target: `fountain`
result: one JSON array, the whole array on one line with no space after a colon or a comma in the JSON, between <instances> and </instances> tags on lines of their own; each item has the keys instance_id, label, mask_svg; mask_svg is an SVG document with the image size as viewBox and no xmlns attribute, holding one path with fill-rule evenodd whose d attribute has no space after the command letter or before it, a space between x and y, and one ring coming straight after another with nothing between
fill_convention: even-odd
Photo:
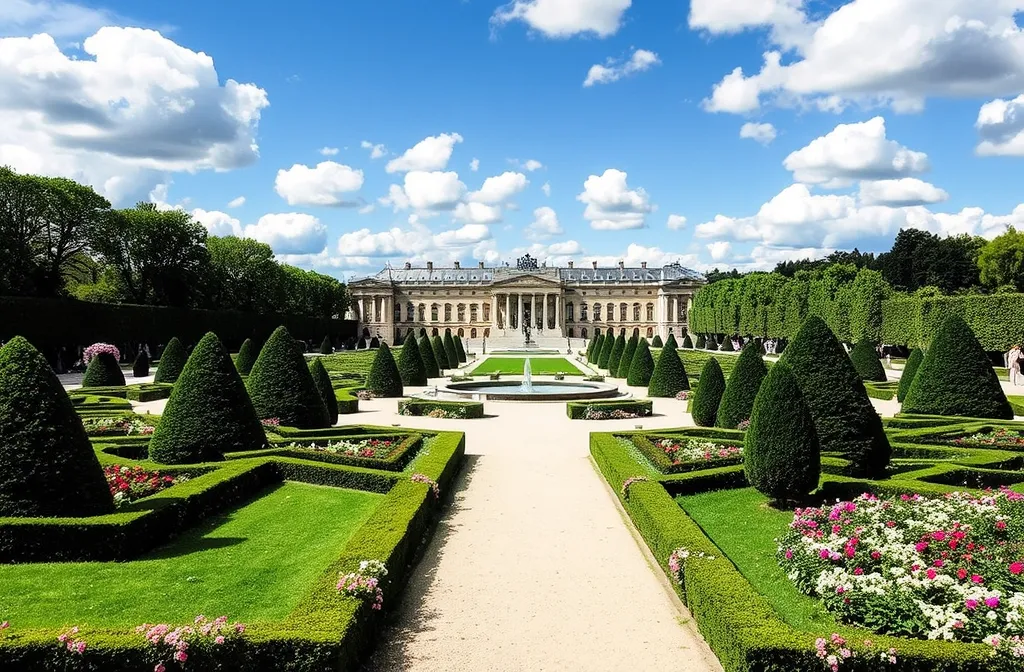
<instances>
[{"instance_id":1,"label":"fountain","mask_svg":"<svg viewBox=\"0 0 1024 672\"><path fill-rule=\"evenodd\" d=\"M523 401L562 401L578 399L621 397L617 386L604 383L581 381L533 381L531 359L524 357L522 381L457 382L449 383L439 390L440 394L455 398L470 398L476 400Z\"/></svg>"},{"instance_id":2,"label":"fountain","mask_svg":"<svg viewBox=\"0 0 1024 672\"><path fill-rule=\"evenodd\" d=\"M531 361L530 358L525 358L523 373L524 378L520 386L520 391L525 394L532 394L534 391L532 383Z\"/></svg>"}]
</instances>

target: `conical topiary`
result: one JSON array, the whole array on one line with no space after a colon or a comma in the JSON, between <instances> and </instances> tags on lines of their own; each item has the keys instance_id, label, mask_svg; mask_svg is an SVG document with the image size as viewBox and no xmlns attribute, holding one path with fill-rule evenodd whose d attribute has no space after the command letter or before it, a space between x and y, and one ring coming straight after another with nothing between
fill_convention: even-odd
<instances>
[{"instance_id":1,"label":"conical topiary","mask_svg":"<svg viewBox=\"0 0 1024 672\"><path fill-rule=\"evenodd\" d=\"M919 348L915 348L911 353L903 369L897 392L897 401L901 403L904 401L915 376L924 357L923 353Z\"/></svg>"},{"instance_id":2,"label":"conical topiary","mask_svg":"<svg viewBox=\"0 0 1024 672\"><path fill-rule=\"evenodd\" d=\"M735 350L731 337L726 336L722 342L720 349L720 351L727 352L734 352Z\"/></svg>"},{"instance_id":3,"label":"conical topiary","mask_svg":"<svg viewBox=\"0 0 1024 672\"><path fill-rule=\"evenodd\" d=\"M664 344L661 338L660 334L655 334L655 335L650 343L649 347L660 348L664 347Z\"/></svg>"},{"instance_id":4,"label":"conical topiary","mask_svg":"<svg viewBox=\"0 0 1024 672\"><path fill-rule=\"evenodd\" d=\"M122 386L126 384L125 378L115 357L111 353L104 352L96 355L90 360L82 381L82 387Z\"/></svg>"},{"instance_id":5,"label":"conical topiary","mask_svg":"<svg viewBox=\"0 0 1024 672\"><path fill-rule=\"evenodd\" d=\"M412 330L407 336L398 358L398 367L403 386L427 386L427 372L421 356L416 336Z\"/></svg>"},{"instance_id":6,"label":"conical topiary","mask_svg":"<svg viewBox=\"0 0 1024 672\"><path fill-rule=\"evenodd\" d=\"M716 358L712 357L707 360L702 370L690 405L691 414L696 425L709 427L714 426L717 415L717 411L726 387L724 376L720 365Z\"/></svg>"},{"instance_id":7,"label":"conical topiary","mask_svg":"<svg viewBox=\"0 0 1024 672\"><path fill-rule=\"evenodd\" d=\"M328 421L331 426L335 425L338 420L339 411L337 399L332 382L328 373L321 360L317 358L310 361L309 366L310 373L312 377L317 390L324 404L327 411Z\"/></svg>"},{"instance_id":8,"label":"conical topiary","mask_svg":"<svg viewBox=\"0 0 1024 672\"><path fill-rule=\"evenodd\" d=\"M356 349L366 349L367 347L367 343L365 337L361 336L358 340L356 345Z\"/></svg>"},{"instance_id":9,"label":"conical topiary","mask_svg":"<svg viewBox=\"0 0 1024 672\"><path fill-rule=\"evenodd\" d=\"M294 340L283 325L274 331L261 350L246 382L258 419L277 418L281 425L304 429L328 427L327 410L317 390L304 358L295 345Z\"/></svg>"},{"instance_id":10,"label":"conical topiary","mask_svg":"<svg viewBox=\"0 0 1024 672\"><path fill-rule=\"evenodd\" d=\"M455 335L453 338L459 362L464 364L467 360L467 357L461 336Z\"/></svg>"},{"instance_id":11,"label":"conical topiary","mask_svg":"<svg viewBox=\"0 0 1024 672\"><path fill-rule=\"evenodd\" d=\"M687 349L693 349L694 345L688 332L684 337L682 345L682 348Z\"/></svg>"},{"instance_id":12,"label":"conical topiary","mask_svg":"<svg viewBox=\"0 0 1024 672\"><path fill-rule=\"evenodd\" d=\"M655 366L649 347L647 340L642 338L638 340L636 349L631 361L629 371L626 379L629 386L646 387L649 385Z\"/></svg>"},{"instance_id":13,"label":"conical topiary","mask_svg":"<svg viewBox=\"0 0 1024 672\"><path fill-rule=\"evenodd\" d=\"M620 378L628 378L629 370L640 340L639 336L633 335L627 340L619 361L618 372Z\"/></svg>"},{"instance_id":14,"label":"conical topiary","mask_svg":"<svg viewBox=\"0 0 1024 672\"><path fill-rule=\"evenodd\" d=\"M854 367L857 371L863 381L883 382L887 380L885 371L877 355L875 345L866 340L861 340L854 347L850 353L850 357Z\"/></svg>"},{"instance_id":15,"label":"conical topiary","mask_svg":"<svg viewBox=\"0 0 1024 672\"><path fill-rule=\"evenodd\" d=\"M602 369L608 369L612 352L614 348L614 343L616 339L610 330L605 336L602 343L602 347L598 361L598 367Z\"/></svg>"},{"instance_id":16,"label":"conical topiary","mask_svg":"<svg viewBox=\"0 0 1024 672\"><path fill-rule=\"evenodd\" d=\"M1013 419L1013 410L1007 400L993 367L970 327L957 314L946 316L938 328L910 386L902 407L902 413L908 413L1000 419Z\"/></svg>"},{"instance_id":17,"label":"conical topiary","mask_svg":"<svg viewBox=\"0 0 1024 672\"><path fill-rule=\"evenodd\" d=\"M235 365L240 374L244 376L249 375L258 355L258 352L251 338L246 338L243 342L235 359Z\"/></svg>"},{"instance_id":18,"label":"conical topiary","mask_svg":"<svg viewBox=\"0 0 1024 672\"><path fill-rule=\"evenodd\" d=\"M378 349L370 368L367 378L366 388L376 397L403 397L403 387L400 374L389 347L386 343L382 343ZM441 337L434 337L439 341Z\"/></svg>"},{"instance_id":19,"label":"conical topiary","mask_svg":"<svg viewBox=\"0 0 1024 672\"><path fill-rule=\"evenodd\" d=\"M585 357L588 362L592 362L594 348L598 338L598 335L595 333L588 342L588 346L586 350Z\"/></svg>"},{"instance_id":20,"label":"conical topiary","mask_svg":"<svg viewBox=\"0 0 1024 672\"><path fill-rule=\"evenodd\" d=\"M369 346L370 349L376 349L380 347L380 339L376 336L374 336L370 339Z\"/></svg>"},{"instance_id":21,"label":"conical topiary","mask_svg":"<svg viewBox=\"0 0 1024 672\"><path fill-rule=\"evenodd\" d=\"M628 376L628 363L624 371L619 371L619 364L625 349L626 341L624 336L621 332L614 341L608 364L609 374L613 377L624 378Z\"/></svg>"},{"instance_id":22,"label":"conical topiary","mask_svg":"<svg viewBox=\"0 0 1024 672\"><path fill-rule=\"evenodd\" d=\"M763 494L778 502L787 503L798 502L817 488L820 476L820 446L813 417L792 371L785 363L777 363L767 374L756 397L744 442L744 470L748 483Z\"/></svg>"},{"instance_id":23,"label":"conical topiary","mask_svg":"<svg viewBox=\"0 0 1024 672\"><path fill-rule=\"evenodd\" d=\"M756 344L750 340L743 348L730 375L716 415L716 426L728 429L736 429L740 422L750 419L755 399L763 380L768 372Z\"/></svg>"},{"instance_id":24,"label":"conical topiary","mask_svg":"<svg viewBox=\"0 0 1024 672\"><path fill-rule=\"evenodd\" d=\"M450 330L446 330L442 343L451 369L458 368L459 364L459 359L456 346Z\"/></svg>"},{"instance_id":25,"label":"conical topiary","mask_svg":"<svg viewBox=\"0 0 1024 672\"><path fill-rule=\"evenodd\" d=\"M448 360L447 353L444 347L442 336L436 335L430 338L430 342L433 352L435 360L437 363L439 370L444 371L444 370L454 368Z\"/></svg>"},{"instance_id":26,"label":"conical topiary","mask_svg":"<svg viewBox=\"0 0 1024 672\"><path fill-rule=\"evenodd\" d=\"M695 348L700 349L704 349L707 344L707 340L705 334L699 334L696 341Z\"/></svg>"},{"instance_id":27,"label":"conical topiary","mask_svg":"<svg viewBox=\"0 0 1024 672\"><path fill-rule=\"evenodd\" d=\"M688 378L684 365L673 342L669 340L663 348L653 371L648 388L648 397L674 397L681 391L690 389Z\"/></svg>"},{"instance_id":28,"label":"conical topiary","mask_svg":"<svg viewBox=\"0 0 1024 672\"><path fill-rule=\"evenodd\" d=\"M222 460L224 453L261 449L267 443L265 433L245 387L228 353L214 333L210 332L201 339L189 357L177 381L149 444L149 460L164 464L187 464Z\"/></svg>"},{"instance_id":29,"label":"conical topiary","mask_svg":"<svg viewBox=\"0 0 1024 672\"><path fill-rule=\"evenodd\" d=\"M598 334L595 338L593 346L588 360L591 364L598 365L603 347L605 336L604 334Z\"/></svg>"},{"instance_id":30,"label":"conical topiary","mask_svg":"<svg viewBox=\"0 0 1024 672\"><path fill-rule=\"evenodd\" d=\"M833 333L820 317L812 316L806 320L794 339L789 343L780 359L792 369L813 417L822 452L838 453L850 460L850 475L861 478L882 478L892 453L879 416L870 402L863 384L849 357Z\"/></svg>"},{"instance_id":31,"label":"conical topiary","mask_svg":"<svg viewBox=\"0 0 1024 672\"><path fill-rule=\"evenodd\" d=\"M133 376L137 378L146 377L149 375L150 365L149 357L144 348L140 350L133 364Z\"/></svg>"},{"instance_id":32,"label":"conical topiary","mask_svg":"<svg viewBox=\"0 0 1024 672\"><path fill-rule=\"evenodd\" d=\"M174 383L180 375L186 362L187 356L186 350L177 337L172 337L165 347L160 357L157 370L154 378L154 382L159 383Z\"/></svg>"},{"instance_id":33,"label":"conical topiary","mask_svg":"<svg viewBox=\"0 0 1024 672\"><path fill-rule=\"evenodd\" d=\"M670 342L672 345L672 347L678 350L679 347L674 334L670 332L662 347L666 347ZM657 339L658 337L654 337Z\"/></svg>"},{"instance_id":34,"label":"conical topiary","mask_svg":"<svg viewBox=\"0 0 1024 672\"><path fill-rule=\"evenodd\" d=\"M325 355L329 355L333 353L333 346L329 336L325 336L321 344L320 349L320 354Z\"/></svg>"},{"instance_id":35,"label":"conical topiary","mask_svg":"<svg viewBox=\"0 0 1024 672\"><path fill-rule=\"evenodd\" d=\"M16 336L0 349L0 517L75 517L101 515L114 511L113 499L95 452L67 394L45 358L24 337Z\"/></svg>"},{"instance_id":36,"label":"conical topiary","mask_svg":"<svg viewBox=\"0 0 1024 672\"><path fill-rule=\"evenodd\" d=\"M417 345L427 378L438 378L440 374L439 366L435 357L430 337L422 336L417 339Z\"/></svg>"}]
</instances>

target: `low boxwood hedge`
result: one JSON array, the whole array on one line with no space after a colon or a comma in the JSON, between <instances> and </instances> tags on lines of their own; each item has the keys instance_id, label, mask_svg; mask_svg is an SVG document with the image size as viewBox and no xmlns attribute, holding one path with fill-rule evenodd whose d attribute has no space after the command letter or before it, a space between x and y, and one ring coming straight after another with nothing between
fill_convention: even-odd
<instances>
[{"instance_id":1,"label":"low boxwood hedge","mask_svg":"<svg viewBox=\"0 0 1024 672\"><path fill-rule=\"evenodd\" d=\"M288 438L276 439L270 442L274 450L262 452L271 454L328 463L391 471L401 471L416 455L423 444L423 434L413 434L402 436L383 434L378 437L359 437L364 438L399 439L398 444L390 454L382 458L369 458L311 450L303 446L327 443L333 437L305 438L299 441Z\"/></svg>"},{"instance_id":2,"label":"low boxwood hedge","mask_svg":"<svg viewBox=\"0 0 1024 672\"><path fill-rule=\"evenodd\" d=\"M586 419L587 412L610 413L614 411L622 411L633 414L638 417L649 417L653 411L653 402L648 399L631 399L627 400L609 400L575 401L567 402L567 414L570 419ZM590 419L613 419L609 418L595 417Z\"/></svg>"},{"instance_id":3,"label":"low boxwood hedge","mask_svg":"<svg viewBox=\"0 0 1024 672\"><path fill-rule=\"evenodd\" d=\"M398 401L398 415L409 416L425 416L434 411L441 410L460 419L476 419L484 417L484 402L468 401L447 401L419 399L415 398Z\"/></svg>"}]
</instances>

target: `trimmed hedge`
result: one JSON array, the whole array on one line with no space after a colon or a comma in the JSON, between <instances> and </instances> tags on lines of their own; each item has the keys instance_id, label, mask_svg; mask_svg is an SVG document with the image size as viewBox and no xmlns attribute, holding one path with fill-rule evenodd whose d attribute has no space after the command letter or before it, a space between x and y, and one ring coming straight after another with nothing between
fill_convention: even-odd
<instances>
[{"instance_id":1,"label":"trimmed hedge","mask_svg":"<svg viewBox=\"0 0 1024 672\"><path fill-rule=\"evenodd\" d=\"M902 372L897 393L897 401L902 403L910 389L910 387L922 361L925 356L920 348L914 348L907 360Z\"/></svg>"},{"instance_id":2,"label":"trimmed hedge","mask_svg":"<svg viewBox=\"0 0 1024 672\"><path fill-rule=\"evenodd\" d=\"M667 338L664 343L661 347L665 347L671 344L675 349L679 350L679 345L675 337L674 333L670 332ZM658 347L653 341L652 342L651 347ZM658 340L658 335L656 335L654 340Z\"/></svg>"},{"instance_id":3,"label":"trimmed hedge","mask_svg":"<svg viewBox=\"0 0 1024 672\"><path fill-rule=\"evenodd\" d=\"M639 344L640 337L634 334L627 340L619 361L618 369L620 373L620 377L624 377L628 378L628 372Z\"/></svg>"},{"instance_id":4,"label":"trimmed hedge","mask_svg":"<svg viewBox=\"0 0 1024 672\"><path fill-rule=\"evenodd\" d=\"M456 349L459 363L467 363L467 357L462 340L461 336L456 334L453 338Z\"/></svg>"},{"instance_id":5,"label":"trimmed hedge","mask_svg":"<svg viewBox=\"0 0 1024 672\"><path fill-rule=\"evenodd\" d=\"M720 346L719 350L725 352L734 352L735 350L731 337L727 336L723 340Z\"/></svg>"},{"instance_id":6,"label":"trimmed hedge","mask_svg":"<svg viewBox=\"0 0 1024 672\"><path fill-rule=\"evenodd\" d=\"M387 471L402 471L416 456L423 445L423 436L418 433L406 435L382 434L360 434L358 438L398 441L396 445L389 454L383 457L364 457L314 450L309 447L325 442L350 436L349 432L336 434L327 433L297 437L291 436L273 440L271 450L258 451L258 455L273 455L326 463ZM253 453L243 453L236 456L242 458L255 455Z\"/></svg>"},{"instance_id":7,"label":"trimmed hedge","mask_svg":"<svg viewBox=\"0 0 1024 672\"><path fill-rule=\"evenodd\" d=\"M620 361L625 350L626 344L626 340L624 335L620 333L613 342L612 350L609 357L608 367L609 373L612 377L623 378L628 376L628 367L631 361L627 362L625 371L620 371Z\"/></svg>"},{"instance_id":8,"label":"trimmed hedge","mask_svg":"<svg viewBox=\"0 0 1024 672\"><path fill-rule=\"evenodd\" d=\"M367 377L366 387L375 397L403 397L403 386L401 376L387 343L381 343L376 353Z\"/></svg>"},{"instance_id":9,"label":"trimmed hedge","mask_svg":"<svg viewBox=\"0 0 1024 672\"><path fill-rule=\"evenodd\" d=\"M100 515L114 510L113 500L100 465L70 399L44 357L25 339L19 336L14 338L0 349L0 516L22 517L35 516L59 516L72 517Z\"/></svg>"},{"instance_id":10,"label":"trimmed hedge","mask_svg":"<svg viewBox=\"0 0 1024 672\"><path fill-rule=\"evenodd\" d=\"M266 446L266 435L243 383L227 352L215 334L211 332L202 338L190 356L175 386L149 444L149 459L162 464L184 464L219 461L225 452L255 450Z\"/></svg>"},{"instance_id":11,"label":"trimmed hedge","mask_svg":"<svg viewBox=\"0 0 1024 672\"><path fill-rule=\"evenodd\" d=\"M425 366L421 357L417 339L414 333L411 329L399 354L398 367L403 386L427 386L427 375Z\"/></svg>"},{"instance_id":12,"label":"trimmed hedge","mask_svg":"<svg viewBox=\"0 0 1024 672\"><path fill-rule=\"evenodd\" d=\"M436 378L440 377L440 372L438 363L435 357L431 341L428 336L421 336L417 341L417 345L424 367L427 378Z\"/></svg>"},{"instance_id":13,"label":"trimmed hedge","mask_svg":"<svg viewBox=\"0 0 1024 672\"><path fill-rule=\"evenodd\" d=\"M235 365L241 375L245 376L249 375L258 355L258 351L253 343L252 339L247 338L242 344L235 359Z\"/></svg>"},{"instance_id":14,"label":"trimmed hedge","mask_svg":"<svg viewBox=\"0 0 1024 672\"><path fill-rule=\"evenodd\" d=\"M705 349L707 342L706 338L704 334L699 334L695 346L696 349Z\"/></svg>"},{"instance_id":15,"label":"trimmed hedge","mask_svg":"<svg viewBox=\"0 0 1024 672\"><path fill-rule=\"evenodd\" d=\"M246 386L259 419L278 418L282 425L304 428L321 428L329 425L326 407L318 392L303 355L296 348L294 340L284 326L276 329L263 347L246 381Z\"/></svg>"},{"instance_id":16,"label":"trimmed hedge","mask_svg":"<svg viewBox=\"0 0 1024 672\"><path fill-rule=\"evenodd\" d=\"M968 325L957 314L951 314L943 323L937 332L915 375L902 407L902 412L933 415L1004 419L1013 419L1013 410L1007 400L997 376L981 346Z\"/></svg>"},{"instance_id":17,"label":"trimmed hedge","mask_svg":"<svg viewBox=\"0 0 1024 672\"><path fill-rule=\"evenodd\" d=\"M604 334L597 334L595 337L589 353L588 354L588 362L595 365L599 362L600 354L603 349L604 339L605 338Z\"/></svg>"},{"instance_id":18,"label":"trimmed hedge","mask_svg":"<svg viewBox=\"0 0 1024 672\"><path fill-rule=\"evenodd\" d=\"M158 367L154 378L154 382L159 383L174 383L180 375L187 359L187 354L185 349L181 342L177 337L173 337L167 344L160 356L158 363Z\"/></svg>"},{"instance_id":19,"label":"trimmed hedge","mask_svg":"<svg viewBox=\"0 0 1024 672\"><path fill-rule=\"evenodd\" d=\"M632 358L627 378L627 386L646 387L650 384L655 367L655 365L646 339L639 339L636 350Z\"/></svg>"},{"instance_id":20,"label":"trimmed hedge","mask_svg":"<svg viewBox=\"0 0 1024 672\"><path fill-rule=\"evenodd\" d=\"M655 334L650 344L650 347L660 348L665 346L659 334ZM671 334L670 337L671 339Z\"/></svg>"},{"instance_id":21,"label":"trimmed hedge","mask_svg":"<svg viewBox=\"0 0 1024 672\"><path fill-rule=\"evenodd\" d=\"M715 425L718 409L725 391L726 385L722 369L716 358L711 357L706 362L698 379L697 385L690 404L690 411L694 421L699 426L711 427Z\"/></svg>"},{"instance_id":22,"label":"trimmed hedge","mask_svg":"<svg viewBox=\"0 0 1024 672\"><path fill-rule=\"evenodd\" d=\"M602 369L608 369L610 364L611 354L614 348L614 344L616 339L610 332L603 337L601 349L597 363L598 367ZM608 375L612 375L610 370Z\"/></svg>"},{"instance_id":23,"label":"trimmed hedge","mask_svg":"<svg viewBox=\"0 0 1024 672\"><path fill-rule=\"evenodd\" d=\"M440 410L457 415L461 419L476 419L484 417L484 402L466 401L450 401L415 399L398 401L398 414L405 416L425 416L436 410Z\"/></svg>"},{"instance_id":24,"label":"trimmed hedge","mask_svg":"<svg viewBox=\"0 0 1024 672\"><path fill-rule=\"evenodd\" d=\"M751 420L755 399L768 371L757 346L752 342L748 342L744 347L729 378L716 413L715 426L734 430L743 420Z\"/></svg>"},{"instance_id":25,"label":"trimmed hedge","mask_svg":"<svg viewBox=\"0 0 1024 672\"><path fill-rule=\"evenodd\" d=\"M325 336L320 346L320 354L325 355L329 355L333 353L333 345L331 341L329 336Z\"/></svg>"},{"instance_id":26,"label":"trimmed hedge","mask_svg":"<svg viewBox=\"0 0 1024 672\"><path fill-rule=\"evenodd\" d=\"M621 411L634 414L639 417L649 417L653 412L653 404L652 400L636 399L630 400L594 400L590 401L584 400L567 402L567 414L570 419L584 419L585 414L589 411L608 413L615 411ZM593 418L597 419L613 419L611 418Z\"/></svg>"},{"instance_id":27,"label":"trimmed hedge","mask_svg":"<svg viewBox=\"0 0 1024 672\"><path fill-rule=\"evenodd\" d=\"M124 386L126 381L118 362L113 355L104 352L97 355L91 359L82 380L82 387Z\"/></svg>"},{"instance_id":28,"label":"trimmed hedge","mask_svg":"<svg viewBox=\"0 0 1024 672\"><path fill-rule=\"evenodd\" d=\"M877 355L875 344L865 340L861 340L854 347L850 353L851 362L863 381L882 382L887 380L885 371Z\"/></svg>"},{"instance_id":29,"label":"trimmed hedge","mask_svg":"<svg viewBox=\"0 0 1024 672\"><path fill-rule=\"evenodd\" d=\"M150 360L148 355L145 350L140 350L133 364L133 376L137 378L149 376L150 364Z\"/></svg>"},{"instance_id":30,"label":"trimmed hedge","mask_svg":"<svg viewBox=\"0 0 1024 672\"><path fill-rule=\"evenodd\" d=\"M1021 341L1021 335L1024 331L1024 293L944 297L897 297L882 302L882 342L923 348L933 341L944 319L950 315L958 315L967 323L984 350L1006 352L1013 345Z\"/></svg>"},{"instance_id":31,"label":"trimmed hedge","mask_svg":"<svg viewBox=\"0 0 1024 672\"><path fill-rule=\"evenodd\" d=\"M444 347L443 338L438 335L430 337L430 343L434 357L440 372L449 369L456 368L448 359L447 352Z\"/></svg>"},{"instance_id":32,"label":"trimmed hedge","mask_svg":"<svg viewBox=\"0 0 1024 672\"><path fill-rule=\"evenodd\" d=\"M338 401L331 379L322 362L318 357L309 362L309 369L315 385L320 397L323 401L327 412L328 421L330 426L337 424L339 412Z\"/></svg>"},{"instance_id":33,"label":"trimmed hedge","mask_svg":"<svg viewBox=\"0 0 1024 672\"><path fill-rule=\"evenodd\" d=\"M663 348L655 365L648 387L648 397L666 397L673 398L680 392L690 389L688 376L683 363L670 336L669 340Z\"/></svg>"},{"instance_id":34,"label":"trimmed hedge","mask_svg":"<svg viewBox=\"0 0 1024 672\"><path fill-rule=\"evenodd\" d=\"M449 369L453 369L458 368L460 361L458 356L458 352L456 347L450 330L447 330L442 340L442 342L449 364Z\"/></svg>"}]
</instances>

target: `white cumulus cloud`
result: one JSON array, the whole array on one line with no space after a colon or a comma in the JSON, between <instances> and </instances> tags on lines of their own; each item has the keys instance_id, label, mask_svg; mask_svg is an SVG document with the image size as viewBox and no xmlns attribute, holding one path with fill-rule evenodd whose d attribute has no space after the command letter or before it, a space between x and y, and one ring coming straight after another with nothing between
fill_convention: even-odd
<instances>
[{"instance_id":1,"label":"white cumulus cloud","mask_svg":"<svg viewBox=\"0 0 1024 672\"><path fill-rule=\"evenodd\" d=\"M975 151L982 156L1024 156L1024 94L1010 100L996 99L984 104L980 109L976 124L981 140Z\"/></svg>"},{"instance_id":2,"label":"white cumulus cloud","mask_svg":"<svg viewBox=\"0 0 1024 672\"><path fill-rule=\"evenodd\" d=\"M360 144L361 148L370 150L370 159L377 159L386 156L388 152L386 146L383 144L376 144L366 140L362 140Z\"/></svg>"},{"instance_id":3,"label":"white cumulus cloud","mask_svg":"<svg viewBox=\"0 0 1024 672\"><path fill-rule=\"evenodd\" d=\"M636 49L627 60L623 61L611 58L607 60L605 64L596 64L591 66L583 83L583 87L590 87L596 84L603 84L610 83L637 73L645 71L661 63L657 54L648 50Z\"/></svg>"},{"instance_id":4,"label":"white cumulus cloud","mask_svg":"<svg viewBox=\"0 0 1024 672\"><path fill-rule=\"evenodd\" d=\"M267 244L279 255L300 255L321 253L326 247L327 231L325 225L312 215L299 213L264 214L255 224L246 226L244 232L246 236Z\"/></svg>"},{"instance_id":5,"label":"white cumulus cloud","mask_svg":"<svg viewBox=\"0 0 1024 672\"><path fill-rule=\"evenodd\" d=\"M523 21L532 29L550 38L566 38L581 34L591 33L599 37L607 37L617 32L622 22L624 13L632 5L632 0L513 0L495 11L491 18L492 27L498 28L512 21Z\"/></svg>"},{"instance_id":6,"label":"white cumulus cloud","mask_svg":"<svg viewBox=\"0 0 1024 672\"><path fill-rule=\"evenodd\" d=\"M648 195L642 188L630 189L627 184L627 173L614 169L607 169L601 176L590 175L584 183L584 190L576 199L586 204L584 218L588 220L592 228L598 230L619 230L643 228L647 214L654 210Z\"/></svg>"},{"instance_id":7,"label":"white cumulus cloud","mask_svg":"<svg viewBox=\"0 0 1024 672\"><path fill-rule=\"evenodd\" d=\"M450 159L454 149L454 145L463 141L462 136L457 133L442 133L442 134L425 138L404 152L401 156L391 160L386 165L386 172L390 173L414 171L439 171L444 169Z\"/></svg>"},{"instance_id":8,"label":"white cumulus cloud","mask_svg":"<svg viewBox=\"0 0 1024 672\"><path fill-rule=\"evenodd\" d=\"M748 139L752 139L761 144L766 146L775 140L777 132L774 126L770 123L761 123L747 122L742 125L739 134L741 138Z\"/></svg>"},{"instance_id":9,"label":"white cumulus cloud","mask_svg":"<svg viewBox=\"0 0 1024 672\"><path fill-rule=\"evenodd\" d=\"M326 156L334 156L338 154L340 150L336 147L325 146L318 150L321 155Z\"/></svg>"},{"instance_id":10,"label":"white cumulus cloud","mask_svg":"<svg viewBox=\"0 0 1024 672\"><path fill-rule=\"evenodd\" d=\"M676 214L669 214L666 223L667 228L671 230L680 230L685 228L688 219L684 216Z\"/></svg>"},{"instance_id":11,"label":"white cumulus cloud","mask_svg":"<svg viewBox=\"0 0 1024 672\"><path fill-rule=\"evenodd\" d=\"M533 221L527 226L525 231L526 237L532 240L540 240L563 234L564 231L559 221L555 210L547 206L543 206L533 210Z\"/></svg>"},{"instance_id":12,"label":"white cumulus cloud","mask_svg":"<svg viewBox=\"0 0 1024 672\"><path fill-rule=\"evenodd\" d=\"M858 197L862 205L884 205L894 207L903 207L936 203L948 200L949 195L946 191L926 182L916 178L900 178L900 179L860 182Z\"/></svg>"},{"instance_id":13,"label":"white cumulus cloud","mask_svg":"<svg viewBox=\"0 0 1024 672\"><path fill-rule=\"evenodd\" d=\"M523 173L507 171L497 176L487 177L479 191L471 192L468 196L469 200L487 204L495 204L502 203L525 189L530 182Z\"/></svg>"},{"instance_id":14,"label":"white cumulus cloud","mask_svg":"<svg viewBox=\"0 0 1024 672\"><path fill-rule=\"evenodd\" d=\"M278 171L275 181L275 191L290 205L352 206L353 202L344 200L344 195L359 190L363 184L363 171L332 161L324 161L313 167L297 164L286 170L282 169Z\"/></svg>"},{"instance_id":15,"label":"white cumulus cloud","mask_svg":"<svg viewBox=\"0 0 1024 672\"><path fill-rule=\"evenodd\" d=\"M235 208L240 207L245 204L246 200L245 196L240 196L231 200L228 204L228 208Z\"/></svg>"}]
</instances>

